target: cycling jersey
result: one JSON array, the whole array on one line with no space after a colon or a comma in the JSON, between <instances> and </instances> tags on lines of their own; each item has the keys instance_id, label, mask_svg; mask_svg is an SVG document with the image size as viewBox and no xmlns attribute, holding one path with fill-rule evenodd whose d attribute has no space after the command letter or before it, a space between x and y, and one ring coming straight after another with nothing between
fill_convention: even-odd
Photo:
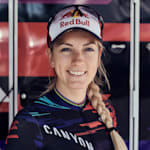
<instances>
[{"instance_id":1,"label":"cycling jersey","mask_svg":"<svg viewBox=\"0 0 150 150\"><path fill-rule=\"evenodd\" d=\"M113 145L109 134L106 129L105 125L102 123L101 118L94 109L87 98L85 102L78 104L74 103L68 99L63 96L58 90L54 89L36 100L34 100L32 104L27 106L18 113L15 118L9 131L6 141L6 150L114 150ZM108 99L104 101L106 106L110 111L110 113L113 119L113 124L116 128L116 118L114 109L110 103Z\"/></svg>"}]
</instances>

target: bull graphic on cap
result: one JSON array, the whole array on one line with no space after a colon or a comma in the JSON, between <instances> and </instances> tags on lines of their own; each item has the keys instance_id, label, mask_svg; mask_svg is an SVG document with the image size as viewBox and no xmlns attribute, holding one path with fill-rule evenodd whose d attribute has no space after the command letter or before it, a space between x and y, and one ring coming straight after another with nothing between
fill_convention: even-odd
<instances>
[{"instance_id":1,"label":"bull graphic on cap","mask_svg":"<svg viewBox=\"0 0 150 150\"><path fill-rule=\"evenodd\" d=\"M76 10L70 10L72 11L68 12L62 16L62 19L70 17L76 18L81 16L81 17L85 16L83 17L89 18L87 14L83 13L78 9L74 9Z\"/></svg>"}]
</instances>

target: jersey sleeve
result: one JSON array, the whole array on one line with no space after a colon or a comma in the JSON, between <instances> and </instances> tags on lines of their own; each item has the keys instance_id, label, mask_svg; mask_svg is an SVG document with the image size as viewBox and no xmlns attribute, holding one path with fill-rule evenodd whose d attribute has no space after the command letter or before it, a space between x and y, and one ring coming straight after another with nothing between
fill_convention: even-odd
<instances>
[{"instance_id":1,"label":"jersey sleeve","mask_svg":"<svg viewBox=\"0 0 150 150\"><path fill-rule=\"evenodd\" d=\"M36 119L32 117L29 113L23 112L21 113L19 113L15 118L12 124L7 137L6 140L5 150L40 150L42 146L42 136L36 120Z\"/></svg>"}]
</instances>

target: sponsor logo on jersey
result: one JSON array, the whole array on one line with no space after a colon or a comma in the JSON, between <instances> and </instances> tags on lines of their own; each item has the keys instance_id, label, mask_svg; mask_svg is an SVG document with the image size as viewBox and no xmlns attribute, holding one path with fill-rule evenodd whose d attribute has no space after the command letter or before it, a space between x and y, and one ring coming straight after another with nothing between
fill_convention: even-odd
<instances>
[{"instance_id":1,"label":"sponsor logo on jersey","mask_svg":"<svg viewBox=\"0 0 150 150\"><path fill-rule=\"evenodd\" d=\"M72 141L77 144L78 144L82 147L87 148L89 150L94 150L94 148L91 142L88 141L83 138L72 133L62 129L59 129L55 127L50 127L50 126L45 124L44 126L43 124L43 128L46 134L51 135L57 136L58 137L63 138L67 140Z\"/></svg>"}]
</instances>

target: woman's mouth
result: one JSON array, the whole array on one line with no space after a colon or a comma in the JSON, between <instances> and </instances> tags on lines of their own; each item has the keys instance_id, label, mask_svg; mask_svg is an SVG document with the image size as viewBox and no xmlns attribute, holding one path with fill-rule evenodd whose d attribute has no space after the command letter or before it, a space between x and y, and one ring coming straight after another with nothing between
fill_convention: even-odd
<instances>
[{"instance_id":1,"label":"woman's mouth","mask_svg":"<svg viewBox=\"0 0 150 150\"><path fill-rule=\"evenodd\" d=\"M69 74L77 76L81 76L85 74L87 72L83 71L73 71L69 70L69 72L68 70Z\"/></svg>"}]
</instances>

